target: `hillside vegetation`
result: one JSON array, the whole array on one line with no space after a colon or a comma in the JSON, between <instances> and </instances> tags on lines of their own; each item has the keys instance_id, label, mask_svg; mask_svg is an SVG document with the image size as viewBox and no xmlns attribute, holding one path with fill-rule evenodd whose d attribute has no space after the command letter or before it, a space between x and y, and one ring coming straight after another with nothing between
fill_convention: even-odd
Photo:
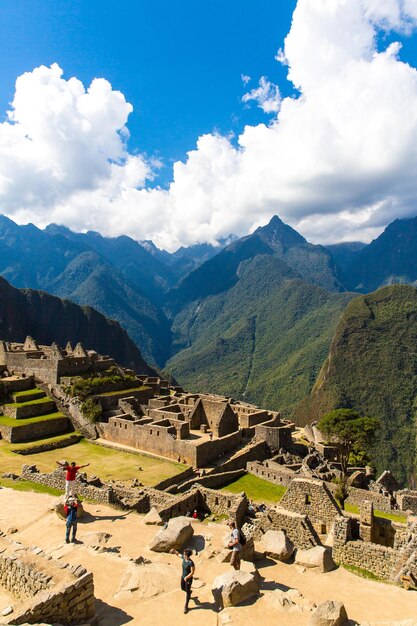
<instances>
[{"instance_id":1,"label":"hillside vegetation","mask_svg":"<svg viewBox=\"0 0 417 626\"><path fill-rule=\"evenodd\" d=\"M296 409L297 420L302 423L316 419L331 409L340 407L353 408L361 413L380 418L381 426L373 452L373 459L378 471L390 468L405 485L416 472L417 392L417 289L411 286L396 285L383 288L371 294L355 298L347 307L335 333L328 356L322 368L312 392Z\"/></svg>"},{"instance_id":2,"label":"hillside vegetation","mask_svg":"<svg viewBox=\"0 0 417 626\"><path fill-rule=\"evenodd\" d=\"M298 273L277 257L263 255L241 264L238 270L238 282L226 292L193 302L177 316L173 328L179 347L185 347L167 363L167 368L185 387L194 390L224 393L288 413L311 389L329 348L333 333L343 310L354 294L346 293L331 293L319 287L307 284L299 278Z\"/></svg>"}]
</instances>

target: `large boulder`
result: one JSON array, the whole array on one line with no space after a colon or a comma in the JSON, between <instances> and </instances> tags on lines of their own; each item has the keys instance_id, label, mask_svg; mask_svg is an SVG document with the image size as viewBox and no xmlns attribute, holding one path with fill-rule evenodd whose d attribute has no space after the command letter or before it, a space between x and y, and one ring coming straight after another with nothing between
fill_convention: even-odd
<instances>
[{"instance_id":1,"label":"large boulder","mask_svg":"<svg viewBox=\"0 0 417 626\"><path fill-rule=\"evenodd\" d=\"M347 619L348 621L346 610L342 602L336 601L328 600L316 606L318 607L311 613L311 615L307 626L343 626L347 625Z\"/></svg>"},{"instance_id":2,"label":"large boulder","mask_svg":"<svg viewBox=\"0 0 417 626\"><path fill-rule=\"evenodd\" d=\"M222 608L224 607L235 606L259 594L259 581L253 573L249 572L232 570L221 575L217 576L212 585L212 594L217 605Z\"/></svg>"},{"instance_id":3,"label":"large boulder","mask_svg":"<svg viewBox=\"0 0 417 626\"><path fill-rule=\"evenodd\" d=\"M181 550L192 539L194 532L191 522L191 519L187 517L176 517L169 520L167 527L160 530L155 536L149 545L150 550L157 552L168 552L172 549Z\"/></svg>"},{"instance_id":4,"label":"large boulder","mask_svg":"<svg viewBox=\"0 0 417 626\"><path fill-rule=\"evenodd\" d=\"M268 556L275 560L284 561L290 559L294 551L294 545L283 531L268 530L262 537L261 544L266 556Z\"/></svg>"},{"instance_id":5,"label":"large boulder","mask_svg":"<svg viewBox=\"0 0 417 626\"><path fill-rule=\"evenodd\" d=\"M328 572L332 570L336 567L331 554L331 550L322 546L314 546L316 547L306 550L297 550L295 559L295 563L307 568L316 568L323 572Z\"/></svg>"}]
</instances>

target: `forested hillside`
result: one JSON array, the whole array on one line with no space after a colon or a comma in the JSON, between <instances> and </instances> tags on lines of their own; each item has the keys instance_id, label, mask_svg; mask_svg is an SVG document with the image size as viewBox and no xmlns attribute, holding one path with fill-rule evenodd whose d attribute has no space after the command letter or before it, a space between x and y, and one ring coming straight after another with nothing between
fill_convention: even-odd
<instances>
[{"instance_id":1,"label":"forested hillside","mask_svg":"<svg viewBox=\"0 0 417 626\"><path fill-rule=\"evenodd\" d=\"M319 418L330 409L341 407L353 408L361 413L380 418L382 424L374 450L373 457L378 471L390 468L405 484L416 472L417 398L417 289L411 286L397 285L383 288L373 293L355 298L347 307L335 333L329 353L310 395L300 404L295 413L300 424Z\"/></svg>"}]
</instances>

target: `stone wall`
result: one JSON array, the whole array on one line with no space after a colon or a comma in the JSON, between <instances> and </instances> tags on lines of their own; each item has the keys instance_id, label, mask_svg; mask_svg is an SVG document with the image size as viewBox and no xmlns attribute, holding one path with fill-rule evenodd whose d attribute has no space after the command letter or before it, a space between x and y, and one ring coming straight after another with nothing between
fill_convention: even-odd
<instances>
[{"instance_id":1,"label":"stone wall","mask_svg":"<svg viewBox=\"0 0 417 626\"><path fill-rule=\"evenodd\" d=\"M256 461L247 463L247 470L248 472L272 483L283 486L288 487L295 476L294 471L282 465L269 461L263 463Z\"/></svg>"},{"instance_id":2,"label":"stone wall","mask_svg":"<svg viewBox=\"0 0 417 626\"><path fill-rule=\"evenodd\" d=\"M59 468L53 472L49 474L40 473L36 466L32 465L24 465L22 469L21 478L27 480L41 484L63 491L65 490L65 471ZM112 489L107 485L101 487L97 487L90 485L83 481L79 474L76 479L76 494L102 503L109 504L111 497L109 493Z\"/></svg>"},{"instance_id":3,"label":"stone wall","mask_svg":"<svg viewBox=\"0 0 417 626\"><path fill-rule=\"evenodd\" d=\"M81 401L77 398L72 398L66 394L60 385L51 385L46 388L56 402L59 409L64 411L69 415L74 428L90 439L97 439L97 431L95 425L88 420L84 415L81 409Z\"/></svg>"},{"instance_id":4,"label":"stone wall","mask_svg":"<svg viewBox=\"0 0 417 626\"><path fill-rule=\"evenodd\" d=\"M234 519L239 527L242 523L243 518L247 512L248 502L246 495L244 494L235 495L221 491L213 490L199 485L198 490L201 495L201 502L213 513L220 515L227 515L230 519Z\"/></svg>"},{"instance_id":5,"label":"stone wall","mask_svg":"<svg viewBox=\"0 0 417 626\"><path fill-rule=\"evenodd\" d=\"M260 540L263 534L269 530L283 530L298 549L308 549L321 544L320 540L312 524L307 515L289 511L279 506L268 509L268 510L255 520L253 531L253 536L255 540Z\"/></svg>"},{"instance_id":6,"label":"stone wall","mask_svg":"<svg viewBox=\"0 0 417 626\"><path fill-rule=\"evenodd\" d=\"M405 511L412 510L413 514L417 514L417 491L403 490L397 493L397 501L401 510Z\"/></svg>"},{"instance_id":7,"label":"stone wall","mask_svg":"<svg viewBox=\"0 0 417 626\"><path fill-rule=\"evenodd\" d=\"M114 417L107 423L96 424L100 437L108 441L119 443L141 450L145 450L178 461L182 461L193 467L201 467L241 444L242 432L238 431L220 439L208 440L200 443L194 440L173 438L171 431L174 427L158 425Z\"/></svg>"},{"instance_id":8,"label":"stone wall","mask_svg":"<svg viewBox=\"0 0 417 626\"><path fill-rule=\"evenodd\" d=\"M282 448L291 449L292 445L292 433L293 427L287 424L283 424L278 416L273 419L260 425L255 425L255 438L258 440L265 440L272 452L273 451L277 452Z\"/></svg>"},{"instance_id":9,"label":"stone wall","mask_svg":"<svg viewBox=\"0 0 417 626\"><path fill-rule=\"evenodd\" d=\"M44 622L58 622L65 625L81 623L93 617L95 610L93 575L80 566L70 566L56 562L50 558L46 558L42 550L38 548L29 549L4 537L0 537L0 584L11 593L17 599L12 605L13 612L3 620L5 624L18 624Z\"/></svg>"},{"instance_id":10,"label":"stone wall","mask_svg":"<svg viewBox=\"0 0 417 626\"><path fill-rule=\"evenodd\" d=\"M5 404L3 407L4 414L13 419L25 419L47 414L55 411L56 407L54 401L48 398L42 398L41 402L35 402L27 404L26 403L20 404L21 403Z\"/></svg>"},{"instance_id":11,"label":"stone wall","mask_svg":"<svg viewBox=\"0 0 417 626\"><path fill-rule=\"evenodd\" d=\"M314 479L306 479L296 478L292 482L280 502L281 507L291 511L307 515L314 525L320 534L327 534L336 516L342 514L336 501L324 482Z\"/></svg>"},{"instance_id":12,"label":"stone wall","mask_svg":"<svg viewBox=\"0 0 417 626\"><path fill-rule=\"evenodd\" d=\"M245 469L240 469L228 472L214 473L195 478L179 486L178 491L183 492L195 485L199 486L200 485L213 489L224 486L246 474Z\"/></svg>"},{"instance_id":13,"label":"stone wall","mask_svg":"<svg viewBox=\"0 0 417 626\"><path fill-rule=\"evenodd\" d=\"M172 486L177 484L182 481L195 476L195 472L194 472L193 468L188 468L183 471L179 472L179 473L160 482L153 487L156 489L161 490L165 490Z\"/></svg>"},{"instance_id":14,"label":"stone wall","mask_svg":"<svg viewBox=\"0 0 417 626\"><path fill-rule=\"evenodd\" d=\"M0 433L3 439L11 443L18 443L30 441L64 433L68 430L68 419L64 416L61 417L57 417L22 425L8 426L0 425Z\"/></svg>"},{"instance_id":15,"label":"stone wall","mask_svg":"<svg viewBox=\"0 0 417 626\"><path fill-rule=\"evenodd\" d=\"M394 512L391 507L391 499L389 496L385 496L376 492L371 491L357 488L353 487L349 487L349 496L346 502L349 504L355 505L359 507L367 500L372 502L375 509L385 512Z\"/></svg>"},{"instance_id":16,"label":"stone wall","mask_svg":"<svg viewBox=\"0 0 417 626\"><path fill-rule=\"evenodd\" d=\"M77 443L84 438L82 435L71 434L67 438L49 443L40 444L38 445L33 445L27 448L14 449L13 452L16 454L24 456L57 449L68 447Z\"/></svg>"},{"instance_id":17,"label":"stone wall","mask_svg":"<svg viewBox=\"0 0 417 626\"><path fill-rule=\"evenodd\" d=\"M247 464L252 461L256 460L261 461L269 457L269 451L266 443L262 441L263 442L252 442L248 444L242 449L237 451L230 458L211 470L212 474L220 472L225 472L234 471L240 469L247 469Z\"/></svg>"}]
</instances>

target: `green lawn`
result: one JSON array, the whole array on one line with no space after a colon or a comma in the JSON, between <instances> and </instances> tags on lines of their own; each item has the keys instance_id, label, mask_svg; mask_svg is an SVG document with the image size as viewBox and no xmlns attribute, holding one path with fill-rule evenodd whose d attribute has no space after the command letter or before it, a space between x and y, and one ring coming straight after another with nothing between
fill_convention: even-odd
<instances>
[{"instance_id":1,"label":"green lawn","mask_svg":"<svg viewBox=\"0 0 417 626\"><path fill-rule=\"evenodd\" d=\"M118 451L98 445L93 444L85 440L66 448L22 456L14 454L12 450L16 448L17 444L9 444L0 439L0 475L5 472L13 472L20 475L23 464L35 464L41 472L49 472L57 468L56 461L65 459L70 462L74 460L79 465L90 463L86 470L89 475L94 474L98 476L104 481L112 480L129 481L133 478L138 478L145 486L151 486L184 470L186 466L178 463L123 451Z\"/></svg>"},{"instance_id":2,"label":"green lawn","mask_svg":"<svg viewBox=\"0 0 417 626\"><path fill-rule=\"evenodd\" d=\"M402 513L396 514L387 513L376 509L374 511L374 516L380 518L390 520L394 522L403 523L407 523L407 517L401 514ZM345 503L345 511L354 514L359 515L360 511L358 506L350 503Z\"/></svg>"},{"instance_id":3,"label":"green lawn","mask_svg":"<svg viewBox=\"0 0 417 626\"><path fill-rule=\"evenodd\" d=\"M221 488L222 491L226 491L234 493L239 493L244 491L249 498L257 502L276 503L281 499L286 491L286 487L275 485L265 480L251 474L247 474Z\"/></svg>"},{"instance_id":4,"label":"green lawn","mask_svg":"<svg viewBox=\"0 0 417 626\"><path fill-rule=\"evenodd\" d=\"M55 496L59 496L65 492L51 487L30 481L24 480L15 480L10 479L0 478L0 486L5 487L9 487L19 491L33 491L39 493L46 493Z\"/></svg>"},{"instance_id":5,"label":"green lawn","mask_svg":"<svg viewBox=\"0 0 417 626\"><path fill-rule=\"evenodd\" d=\"M18 427L22 426L52 419L56 418L69 419L60 412L56 412L31 418L22 419L18 419L12 418L5 416L0 416L0 425L14 427L18 428Z\"/></svg>"}]
</instances>

